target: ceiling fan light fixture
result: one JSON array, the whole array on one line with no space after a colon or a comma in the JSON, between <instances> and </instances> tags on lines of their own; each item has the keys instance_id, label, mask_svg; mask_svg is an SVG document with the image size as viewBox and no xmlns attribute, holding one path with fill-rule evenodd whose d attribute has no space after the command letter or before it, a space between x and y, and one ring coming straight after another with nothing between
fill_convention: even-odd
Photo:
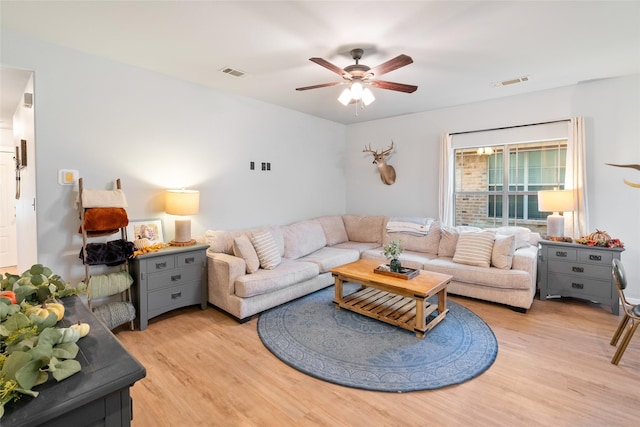
<instances>
[{"instance_id":1,"label":"ceiling fan light fixture","mask_svg":"<svg viewBox=\"0 0 640 427\"><path fill-rule=\"evenodd\" d=\"M369 88L365 88L363 91L362 96L362 100L365 106L366 106L370 105L374 100L375 102L375 97L372 92Z\"/></svg>"},{"instance_id":2,"label":"ceiling fan light fixture","mask_svg":"<svg viewBox=\"0 0 640 427\"><path fill-rule=\"evenodd\" d=\"M352 98L351 89L347 88L342 91L342 92L338 99L339 102L345 106L347 106L350 102Z\"/></svg>"},{"instance_id":3,"label":"ceiling fan light fixture","mask_svg":"<svg viewBox=\"0 0 640 427\"><path fill-rule=\"evenodd\" d=\"M359 82L353 82L351 86L351 95L354 100L360 100L362 96L363 91L363 87L361 83Z\"/></svg>"}]
</instances>

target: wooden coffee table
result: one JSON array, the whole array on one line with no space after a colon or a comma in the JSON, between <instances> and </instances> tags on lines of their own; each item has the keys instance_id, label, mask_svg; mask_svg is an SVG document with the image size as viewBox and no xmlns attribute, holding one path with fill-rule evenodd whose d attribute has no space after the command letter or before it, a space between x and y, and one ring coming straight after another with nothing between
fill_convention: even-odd
<instances>
[{"instance_id":1,"label":"wooden coffee table","mask_svg":"<svg viewBox=\"0 0 640 427\"><path fill-rule=\"evenodd\" d=\"M447 305L447 286L453 276L421 270L419 275L411 279L407 280L376 273L372 270L381 263L368 260L360 260L330 270L335 280L335 297L333 301L337 309L344 308L375 319L415 332L417 337L423 338L426 332L430 330L443 320L448 312ZM363 285L358 291L347 296L343 296L343 282L350 282ZM437 304L432 304L426 300L437 293Z\"/></svg>"}]
</instances>

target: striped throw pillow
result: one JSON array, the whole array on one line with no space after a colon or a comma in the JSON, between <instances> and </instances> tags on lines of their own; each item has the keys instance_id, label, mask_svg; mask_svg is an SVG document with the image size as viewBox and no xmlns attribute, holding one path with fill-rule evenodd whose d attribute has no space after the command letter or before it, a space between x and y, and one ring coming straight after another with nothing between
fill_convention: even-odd
<instances>
[{"instance_id":1,"label":"striped throw pillow","mask_svg":"<svg viewBox=\"0 0 640 427\"><path fill-rule=\"evenodd\" d=\"M453 259L454 262L464 264L488 268L490 265L495 237L495 231L484 230L486 231L460 233L457 244L455 253Z\"/></svg>"},{"instance_id":2,"label":"striped throw pillow","mask_svg":"<svg viewBox=\"0 0 640 427\"><path fill-rule=\"evenodd\" d=\"M251 241L256 251L260 264L263 269L271 270L277 267L281 261L281 256L275 241L272 235L269 231L255 232L251 237Z\"/></svg>"}]
</instances>

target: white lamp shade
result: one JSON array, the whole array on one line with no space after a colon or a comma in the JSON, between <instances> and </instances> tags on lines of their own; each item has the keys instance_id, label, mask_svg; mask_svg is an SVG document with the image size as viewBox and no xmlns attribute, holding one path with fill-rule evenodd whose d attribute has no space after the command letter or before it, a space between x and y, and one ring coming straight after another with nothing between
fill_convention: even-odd
<instances>
[{"instance_id":1,"label":"white lamp shade","mask_svg":"<svg viewBox=\"0 0 640 427\"><path fill-rule=\"evenodd\" d=\"M345 106L346 106L350 103L351 99L351 92L349 88L346 88L341 94L338 99L339 102Z\"/></svg>"},{"instance_id":2,"label":"white lamp shade","mask_svg":"<svg viewBox=\"0 0 640 427\"><path fill-rule=\"evenodd\" d=\"M165 204L165 212L174 215L194 215L198 213L199 209L199 191L195 190L183 190L167 190Z\"/></svg>"},{"instance_id":3,"label":"white lamp shade","mask_svg":"<svg viewBox=\"0 0 640 427\"><path fill-rule=\"evenodd\" d=\"M372 103L375 99L374 95L373 94L369 88L365 88L362 94L362 100L365 106L367 106Z\"/></svg>"},{"instance_id":4,"label":"white lamp shade","mask_svg":"<svg viewBox=\"0 0 640 427\"><path fill-rule=\"evenodd\" d=\"M362 84L356 81L351 86L351 95L353 99L357 100L361 99L363 92L363 88Z\"/></svg>"},{"instance_id":5,"label":"white lamp shade","mask_svg":"<svg viewBox=\"0 0 640 427\"><path fill-rule=\"evenodd\" d=\"M541 212L565 212L573 210L573 190L546 190L544 191L538 191L538 210Z\"/></svg>"}]
</instances>

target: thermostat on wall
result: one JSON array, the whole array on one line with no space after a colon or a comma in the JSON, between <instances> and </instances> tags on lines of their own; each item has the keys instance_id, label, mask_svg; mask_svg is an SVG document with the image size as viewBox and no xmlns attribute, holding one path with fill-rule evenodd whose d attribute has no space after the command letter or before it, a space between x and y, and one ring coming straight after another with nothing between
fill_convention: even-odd
<instances>
[{"instance_id":1,"label":"thermostat on wall","mask_svg":"<svg viewBox=\"0 0 640 427\"><path fill-rule=\"evenodd\" d=\"M75 170L61 169L58 173L58 183L61 185L72 185L76 183L78 179L79 175L79 171Z\"/></svg>"}]
</instances>

